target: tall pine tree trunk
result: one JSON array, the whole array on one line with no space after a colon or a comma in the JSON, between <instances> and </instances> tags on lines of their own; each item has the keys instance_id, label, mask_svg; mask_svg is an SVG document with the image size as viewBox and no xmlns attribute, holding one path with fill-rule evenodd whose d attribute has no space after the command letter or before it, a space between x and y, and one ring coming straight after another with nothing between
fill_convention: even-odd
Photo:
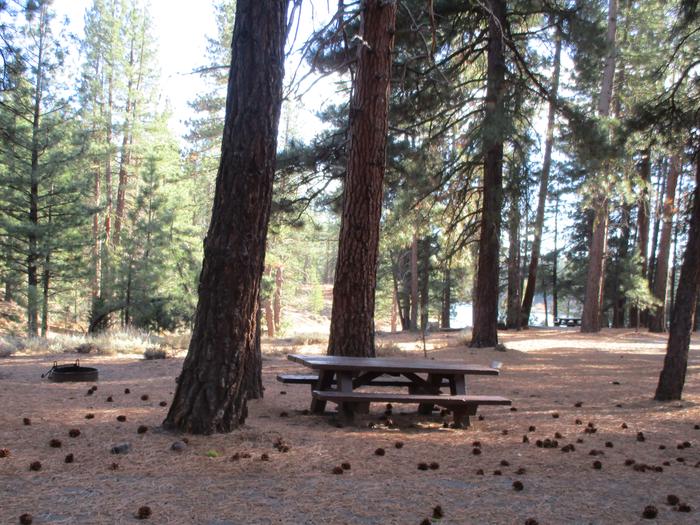
<instances>
[{"instance_id":1,"label":"tall pine tree trunk","mask_svg":"<svg viewBox=\"0 0 700 525\"><path fill-rule=\"evenodd\" d=\"M687 369L689 346L700 289L700 154L696 153L696 185L693 198L693 205L687 242L680 275L675 304L670 324L667 351L655 395L655 400L664 401L681 399Z\"/></svg>"},{"instance_id":2,"label":"tall pine tree trunk","mask_svg":"<svg viewBox=\"0 0 700 525\"><path fill-rule=\"evenodd\" d=\"M653 295L661 303L652 309L649 318L649 331L658 333L666 331L666 317L665 308L667 292L668 274L673 222L676 186L681 169L681 157L675 153L670 160L670 168L666 184L666 194L663 204L661 232L654 276Z\"/></svg>"},{"instance_id":3,"label":"tall pine tree trunk","mask_svg":"<svg viewBox=\"0 0 700 525\"><path fill-rule=\"evenodd\" d=\"M581 332L599 332L601 327L601 310L603 303L603 298L605 274L605 260L607 249L607 241L609 214L609 205L607 184L601 184L596 179L591 187L594 194L592 205L594 212L593 232L589 254L589 264L586 282L585 294L582 317ZM608 51L602 76L601 89L598 104L598 114L603 117L608 117L610 112L615 70L616 47L615 42L617 22L617 0L609 0L607 39ZM607 165L603 168L607 171L611 168Z\"/></svg>"},{"instance_id":4,"label":"tall pine tree trunk","mask_svg":"<svg viewBox=\"0 0 700 525\"><path fill-rule=\"evenodd\" d=\"M265 247L271 204L278 128L282 96L284 55L288 0L237 0L221 157L216 183L212 217L204 247L204 259L199 282L199 298L191 341L171 407L164 423L165 427L196 433L229 432L243 423L247 415L247 398L262 396L260 373L259 288L264 267Z\"/></svg>"},{"instance_id":5,"label":"tall pine tree trunk","mask_svg":"<svg viewBox=\"0 0 700 525\"><path fill-rule=\"evenodd\" d=\"M520 295L521 285L520 262L521 264L520 247L520 190L519 183L513 180L509 186L510 199L509 220L508 228L509 234L509 246L507 270L508 277L507 290L507 301L506 324L506 329L520 329L522 316ZM513 179L517 178L517 174L513 174Z\"/></svg>"},{"instance_id":6,"label":"tall pine tree trunk","mask_svg":"<svg viewBox=\"0 0 700 525\"><path fill-rule=\"evenodd\" d=\"M114 244L118 245L120 241L120 236L124 220L126 205L126 194L129 177L128 171L132 163L133 131L137 116L137 97L141 89L144 73L144 58L146 39L146 18L142 17L141 29L138 35L138 43L133 32L130 44L130 49L128 67L127 99L125 109L125 116L118 181L117 198L114 231ZM136 78L133 77L134 66L137 66ZM138 58L135 56L138 45Z\"/></svg>"},{"instance_id":7,"label":"tall pine tree trunk","mask_svg":"<svg viewBox=\"0 0 700 525\"><path fill-rule=\"evenodd\" d=\"M484 163L483 192L477 273L474 300L474 320L470 347L492 347L498 344L497 326L499 290L498 286L501 219L501 211L503 200L502 175L503 151L503 135L505 123L504 90L504 81L506 69L503 38L503 32L506 22L506 0L489 0L487 13L489 29L485 107L485 116L483 126L483 147Z\"/></svg>"},{"instance_id":8,"label":"tall pine tree trunk","mask_svg":"<svg viewBox=\"0 0 700 525\"><path fill-rule=\"evenodd\" d=\"M125 110L125 119L122 134L122 141L120 161L118 173L117 194L117 198L114 229L114 244L119 246L123 219L124 218L126 195L126 189L128 182L128 171L131 161L131 138L132 114L133 94L133 79L131 75L131 71L134 65L134 41L132 37L130 45L127 91L127 96Z\"/></svg>"},{"instance_id":9,"label":"tall pine tree trunk","mask_svg":"<svg viewBox=\"0 0 700 525\"><path fill-rule=\"evenodd\" d=\"M410 272L411 293L410 298L411 309L410 310L410 318L411 330L417 330L418 326L418 309L419 295L418 256L418 239L417 232L414 231L411 245Z\"/></svg>"},{"instance_id":10,"label":"tall pine tree trunk","mask_svg":"<svg viewBox=\"0 0 700 525\"><path fill-rule=\"evenodd\" d=\"M627 259L630 239L630 227L631 205L627 203L623 203L620 209L621 215L621 219L619 243L617 254L617 259L621 265ZM625 324L626 298L622 292L620 282L621 278L620 271L617 271L614 276L614 281L613 288L616 294L614 298L613 311L613 328L624 328Z\"/></svg>"},{"instance_id":11,"label":"tall pine tree trunk","mask_svg":"<svg viewBox=\"0 0 700 525\"><path fill-rule=\"evenodd\" d=\"M654 220L653 230L651 242L650 254L648 272L647 276L650 289L653 289L654 277L654 273L656 269L656 263L662 213L663 211L663 197L665 193L666 183L668 175L668 170L667 161L661 162L661 175L658 179L655 191Z\"/></svg>"},{"instance_id":12,"label":"tall pine tree trunk","mask_svg":"<svg viewBox=\"0 0 700 525\"><path fill-rule=\"evenodd\" d=\"M356 356L374 356L374 311L379 232L385 166L392 56L397 5L396 1L378 0L363 0L361 7L361 22L359 34L362 40L358 47L357 68L350 110L349 148L335 279L328 351L329 355Z\"/></svg>"},{"instance_id":13,"label":"tall pine tree trunk","mask_svg":"<svg viewBox=\"0 0 700 525\"><path fill-rule=\"evenodd\" d=\"M554 229L553 265L552 268L552 309L553 323L555 323L558 318L558 226L559 204L559 195L557 194L555 198Z\"/></svg>"},{"instance_id":14,"label":"tall pine tree trunk","mask_svg":"<svg viewBox=\"0 0 700 525\"><path fill-rule=\"evenodd\" d=\"M642 151L639 167L639 174L642 181L642 185L637 204L638 208L637 217L637 251L639 255L641 263L641 273L642 277L646 278L648 273L648 256L649 234L650 224L649 219L650 203L649 192L651 180L651 149L648 147ZM636 328L639 328L641 313L636 305L630 309L630 324Z\"/></svg>"},{"instance_id":15,"label":"tall pine tree trunk","mask_svg":"<svg viewBox=\"0 0 700 525\"><path fill-rule=\"evenodd\" d=\"M42 5L40 9L38 31L39 35L36 78L34 87L30 176L29 207L29 220L27 268L28 282L27 304L28 336L38 336L38 287L39 231L39 156L41 147L39 134L40 128L43 88L43 60L46 17L47 5Z\"/></svg>"},{"instance_id":16,"label":"tall pine tree trunk","mask_svg":"<svg viewBox=\"0 0 700 525\"><path fill-rule=\"evenodd\" d=\"M544 155L538 197L538 201L534 229L534 236L527 278L527 283L523 297L521 311L523 328L528 326L533 301L536 289L537 272L541 248L547 194L551 164L551 159L554 140L554 131L556 111L556 100L558 93L561 59L561 36L558 22L555 31L555 50L552 75Z\"/></svg>"},{"instance_id":17,"label":"tall pine tree trunk","mask_svg":"<svg viewBox=\"0 0 700 525\"><path fill-rule=\"evenodd\" d=\"M429 313L429 296L430 274L430 237L424 237L420 243L421 252L420 277L420 307L421 311L420 318L420 327L421 331L425 331L428 327Z\"/></svg>"},{"instance_id":18,"label":"tall pine tree trunk","mask_svg":"<svg viewBox=\"0 0 700 525\"><path fill-rule=\"evenodd\" d=\"M449 258L444 262L443 277L442 301L441 308L441 328L450 328L451 308L451 259Z\"/></svg>"},{"instance_id":19,"label":"tall pine tree trunk","mask_svg":"<svg viewBox=\"0 0 700 525\"><path fill-rule=\"evenodd\" d=\"M274 330L278 333L281 329L282 296L282 285L284 281L283 274L283 270L281 266L275 268L275 287L273 295L273 310Z\"/></svg>"}]
</instances>

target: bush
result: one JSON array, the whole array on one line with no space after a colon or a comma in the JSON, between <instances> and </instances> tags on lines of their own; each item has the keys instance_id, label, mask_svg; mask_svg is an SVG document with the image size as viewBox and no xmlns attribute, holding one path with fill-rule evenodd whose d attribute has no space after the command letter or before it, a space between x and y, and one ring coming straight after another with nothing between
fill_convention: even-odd
<instances>
[{"instance_id":1,"label":"bush","mask_svg":"<svg viewBox=\"0 0 700 525\"><path fill-rule=\"evenodd\" d=\"M158 348L150 348L145 350L143 354L144 358L147 360L165 359L170 357L169 353L166 348L166 347L162 346Z\"/></svg>"},{"instance_id":2,"label":"bush","mask_svg":"<svg viewBox=\"0 0 700 525\"><path fill-rule=\"evenodd\" d=\"M14 337L9 336L0 337L0 358L4 358L9 357L22 348L23 344L20 340Z\"/></svg>"}]
</instances>

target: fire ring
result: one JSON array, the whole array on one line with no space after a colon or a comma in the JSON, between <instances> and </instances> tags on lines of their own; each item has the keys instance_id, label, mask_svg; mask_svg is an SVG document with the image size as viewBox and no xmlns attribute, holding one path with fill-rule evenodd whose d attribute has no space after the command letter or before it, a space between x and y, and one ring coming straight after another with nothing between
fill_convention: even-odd
<instances>
[{"instance_id":1,"label":"fire ring","mask_svg":"<svg viewBox=\"0 0 700 525\"><path fill-rule=\"evenodd\" d=\"M58 365L55 361L53 367L46 373L42 374L42 378L45 377L54 382L94 382L98 380L98 368L79 366L79 359L73 364Z\"/></svg>"}]
</instances>

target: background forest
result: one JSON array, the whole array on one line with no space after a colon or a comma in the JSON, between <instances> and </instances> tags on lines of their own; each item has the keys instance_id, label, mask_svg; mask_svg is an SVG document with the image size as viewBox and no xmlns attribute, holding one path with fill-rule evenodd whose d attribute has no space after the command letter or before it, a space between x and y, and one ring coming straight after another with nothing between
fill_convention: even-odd
<instances>
[{"instance_id":1,"label":"background forest","mask_svg":"<svg viewBox=\"0 0 700 525\"><path fill-rule=\"evenodd\" d=\"M95 0L85 14L84 37L70 36L48 1L0 2L2 53L0 88L0 267L4 301L22 308L6 311L31 337L62 329L95 332L114 327L135 327L151 331L189 330L195 311L203 240L208 227L221 144L234 6L232 0L216 4L218 34L212 34L200 69L209 90L192 95L193 117L183 138L169 128L170 109L163 96L148 4L137 0ZM550 322L557 316L581 316L585 297L597 297L595 326L641 326L664 332L674 304L692 205L698 146L698 23L694 2L508 1L503 93L506 104L493 132L504 138L500 247L499 318L508 329ZM445 329L474 295L484 180L481 150L484 137L488 26L479 2L405 0L397 14L377 289L377 321L392 329L417 330L436 322ZM340 3L341 9L317 32L290 43L271 223L261 297L264 325L270 336L289 329L282 307L329 316L324 300L334 276L346 151L348 108L354 70L351 49L359 44L357 2ZM303 140L298 110L306 84L321 77L335 82L338 103L318 111L323 125L312 140Z\"/></svg>"}]
</instances>

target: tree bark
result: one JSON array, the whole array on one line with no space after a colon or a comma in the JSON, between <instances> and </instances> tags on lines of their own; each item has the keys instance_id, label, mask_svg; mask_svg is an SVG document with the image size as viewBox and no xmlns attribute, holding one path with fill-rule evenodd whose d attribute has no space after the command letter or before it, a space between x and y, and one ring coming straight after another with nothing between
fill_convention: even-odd
<instances>
[{"instance_id":1,"label":"tree bark","mask_svg":"<svg viewBox=\"0 0 700 525\"><path fill-rule=\"evenodd\" d=\"M509 246L507 272L508 276L507 287L507 299L506 328L519 330L521 325L522 316L521 307L521 298L520 294L521 286L521 277L520 268L521 264L520 247L520 223L521 217L519 205L520 205L520 189L517 181L512 181L509 188L510 197L509 221L508 227L509 235ZM513 174L513 179L517 176Z\"/></svg>"},{"instance_id":2,"label":"tree bark","mask_svg":"<svg viewBox=\"0 0 700 525\"><path fill-rule=\"evenodd\" d=\"M357 65L353 97L350 106L349 147L335 280L328 351L329 355L356 356L374 356L374 313L378 246L385 165L392 55L397 2L384 0L364 0L361 6L360 41L357 52Z\"/></svg>"},{"instance_id":3,"label":"tree bark","mask_svg":"<svg viewBox=\"0 0 700 525\"><path fill-rule=\"evenodd\" d=\"M283 82L284 47L286 38L287 0L237 0L221 157L217 176L211 223L204 244L204 259L199 282L199 298L191 341L171 407L163 425L167 428L201 434L231 431L243 423L247 415L247 398L261 394L260 377L259 287L264 267L266 238L270 213Z\"/></svg>"},{"instance_id":4,"label":"tree bark","mask_svg":"<svg viewBox=\"0 0 700 525\"><path fill-rule=\"evenodd\" d=\"M492 347L498 344L497 326L499 289L498 290L501 211L503 200L502 175L503 151L503 134L505 117L504 94L504 81L506 68L503 41L503 29L506 24L505 12L506 6L505 0L489 0L488 5L489 31L487 69L487 80L483 129L483 148L484 162L483 193L477 274L474 301L474 320L470 347Z\"/></svg>"},{"instance_id":5,"label":"tree bark","mask_svg":"<svg viewBox=\"0 0 700 525\"><path fill-rule=\"evenodd\" d=\"M283 270L281 266L278 266L275 271L275 288L273 296L273 312L274 330L279 333L281 329L281 316L282 304L281 300L282 292L282 285L284 281L283 274Z\"/></svg>"},{"instance_id":6,"label":"tree bark","mask_svg":"<svg viewBox=\"0 0 700 525\"><path fill-rule=\"evenodd\" d=\"M660 231L661 219L663 208L663 198L666 188L666 182L668 175L668 167L666 162L662 162L660 167L661 175L658 179L657 185L655 189L654 222L652 235L648 273L647 277L650 289L653 289L654 277L656 266L657 251Z\"/></svg>"},{"instance_id":7,"label":"tree bark","mask_svg":"<svg viewBox=\"0 0 700 525\"><path fill-rule=\"evenodd\" d=\"M630 226L631 204L623 203L620 208L621 214L621 219L619 243L618 249L616 257L621 265L627 259L630 239ZM615 328L624 328L625 324L626 302L626 298L620 287L621 273L618 269L614 276L613 290L615 294L613 308L613 319L612 326Z\"/></svg>"},{"instance_id":8,"label":"tree bark","mask_svg":"<svg viewBox=\"0 0 700 525\"><path fill-rule=\"evenodd\" d=\"M425 236L420 243L421 251L420 280L420 306L421 310L420 321L420 327L421 331L425 331L428 327L429 313L429 296L430 274L430 238Z\"/></svg>"},{"instance_id":9,"label":"tree bark","mask_svg":"<svg viewBox=\"0 0 700 525\"><path fill-rule=\"evenodd\" d=\"M589 254L589 263L582 317L581 332L599 332L601 327L601 309L603 302L603 298L605 275L605 259L607 251L607 239L609 215L608 191L595 181L593 190L595 195L592 199L594 214L593 232ZM617 22L617 0L609 0L607 38L608 52L602 77L601 90L598 102L598 114L603 117L608 117L610 113L615 67L616 47L615 43ZM607 165L604 169L610 169Z\"/></svg>"},{"instance_id":10,"label":"tree bark","mask_svg":"<svg viewBox=\"0 0 700 525\"><path fill-rule=\"evenodd\" d=\"M544 155L539 190L533 242L528 270L527 283L523 297L521 312L523 328L528 326L533 301L536 289L537 273L540 255L549 177L551 166L551 158L554 140L554 131L556 111L556 100L558 93L561 59L561 36L558 22L555 29L555 50L552 75Z\"/></svg>"},{"instance_id":11,"label":"tree bark","mask_svg":"<svg viewBox=\"0 0 700 525\"><path fill-rule=\"evenodd\" d=\"M680 275L675 304L670 325L667 351L654 398L659 401L680 400L682 394L687 368L689 347L696 307L700 290L700 155L696 153L696 184L693 200L693 205L687 242Z\"/></svg>"},{"instance_id":12,"label":"tree bark","mask_svg":"<svg viewBox=\"0 0 700 525\"><path fill-rule=\"evenodd\" d=\"M589 261L582 318L581 332L599 332L601 327L600 310L603 299L603 286L605 270L605 254L607 250L607 235L609 215L607 196L599 197L600 202L594 206L595 213L593 227L592 243L589 255Z\"/></svg>"},{"instance_id":13,"label":"tree bark","mask_svg":"<svg viewBox=\"0 0 700 525\"><path fill-rule=\"evenodd\" d=\"M442 303L441 314L441 328L450 328L451 308L451 259L447 259L444 264L443 277Z\"/></svg>"},{"instance_id":14,"label":"tree bark","mask_svg":"<svg viewBox=\"0 0 700 525\"><path fill-rule=\"evenodd\" d=\"M661 233L654 277L653 293L655 298L660 301L660 305L653 307L649 317L649 332L660 333L666 331L666 302L670 251L672 234L676 187L681 168L681 157L675 153L670 160L670 167L666 185L666 194L663 204Z\"/></svg>"},{"instance_id":15,"label":"tree bark","mask_svg":"<svg viewBox=\"0 0 700 525\"><path fill-rule=\"evenodd\" d=\"M552 278L552 309L553 323L555 323L558 318L558 225L559 203L559 196L557 193L555 200L554 227L554 240L553 255Z\"/></svg>"},{"instance_id":16,"label":"tree bark","mask_svg":"<svg viewBox=\"0 0 700 525\"><path fill-rule=\"evenodd\" d=\"M391 332L393 333L397 332L397 328L398 308L399 308L397 296L397 291L396 280L393 278L392 300L391 315Z\"/></svg>"},{"instance_id":17,"label":"tree bark","mask_svg":"<svg viewBox=\"0 0 700 525\"><path fill-rule=\"evenodd\" d=\"M637 224L637 249L641 263L641 275L646 278L648 273L648 260L649 230L650 226L649 219L650 202L651 164L650 160L651 154L651 150L648 146L642 153L639 169L639 172L642 183L641 189L638 201ZM641 316L638 307L634 306L630 310L630 324L639 329L640 320Z\"/></svg>"},{"instance_id":18,"label":"tree bark","mask_svg":"<svg viewBox=\"0 0 700 525\"><path fill-rule=\"evenodd\" d=\"M34 87L31 150L29 206L29 219L27 268L28 282L27 305L28 336L38 336L38 276L39 242L38 234L39 224L38 210L39 206L39 164L40 136L41 107L43 92L43 76L44 72L43 63L45 28L48 7L42 4L39 15L38 28L39 35L36 78Z\"/></svg>"},{"instance_id":19,"label":"tree bark","mask_svg":"<svg viewBox=\"0 0 700 525\"><path fill-rule=\"evenodd\" d=\"M411 247L410 270L411 295L410 298L410 330L417 330L418 326L418 314L419 288L418 284L419 280L418 275L418 241L417 232L414 231Z\"/></svg>"},{"instance_id":20,"label":"tree bark","mask_svg":"<svg viewBox=\"0 0 700 525\"><path fill-rule=\"evenodd\" d=\"M267 331L267 335L271 338L275 338L275 326L273 309L269 300L265 300L263 304L264 304L265 315L266 321Z\"/></svg>"}]
</instances>

